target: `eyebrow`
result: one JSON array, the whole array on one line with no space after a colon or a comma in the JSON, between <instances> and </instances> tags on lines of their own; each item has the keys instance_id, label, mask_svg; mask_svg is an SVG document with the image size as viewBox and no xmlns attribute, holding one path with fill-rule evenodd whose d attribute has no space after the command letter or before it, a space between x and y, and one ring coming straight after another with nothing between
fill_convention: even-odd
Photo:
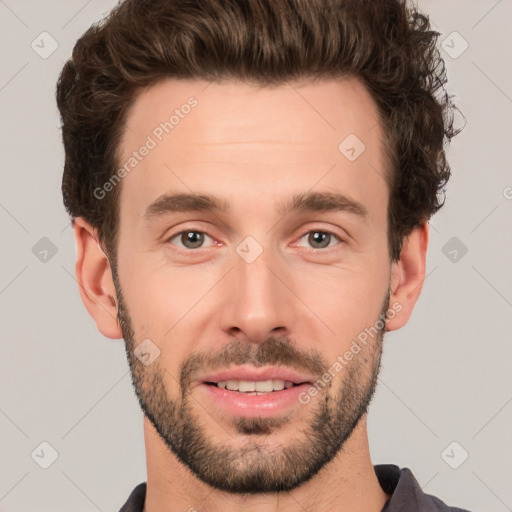
<instances>
[{"instance_id":1,"label":"eyebrow","mask_svg":"<svg viewBox=\"0 0 512 512\"><path fill-rule=\"evenodd\" d=\"M364 219L368 217L368 211L364 205L341 193L319 192L310 192L295 195L289 200L278 208L278 214L285 216L292 212L314 211L319 212L342 211L354 214ZM150 204L143 217L148 220L173 212L188 212L199 211L229 213L230 206L228 201L208 194L178 193L174 194L164 194Z\"/></svg>"}]
</instances>

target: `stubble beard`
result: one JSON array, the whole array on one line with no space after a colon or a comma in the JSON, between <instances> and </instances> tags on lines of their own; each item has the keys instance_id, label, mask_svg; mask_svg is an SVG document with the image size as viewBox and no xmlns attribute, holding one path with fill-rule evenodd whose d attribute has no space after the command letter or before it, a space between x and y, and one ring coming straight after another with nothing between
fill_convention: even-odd
<instances>
[{"instance_id":1,"label":"stubble beard","mask_svg":"<svg viewBox=\"0 0 512 512\"><path fill-rule=\"evenodd\" d=\"M230 417L222 428L235 430L237 437L246 436L247 440L237 447L230 447L228 443L216 442L208 432L208 422L215 421L191 395L190 379L198 369L231 364L242 364L288 366L306 369L313 375L323 375L331 365L318 353L299 353L289 338L270 338L255 347L235 341L224 348L220 354L213 356L195 352L181 363L178 376L173 376L159 363L163 358L158 358L148 366L143 365L135 355L136 337L116 273L113 273L118 299L118 320L122 329L133 385L141 408L170 451L202 482L221 491L237 494L272 493L291 490L310 480L341 451L368 408L375 392L380 366L385 326L380 329L374 339L361 350L341 371L343 378L339 391L333 395L330 384L307 404L309 421L303 420L294 437L287 436L287 442L269 447L267 439L287 424L297 421L295 408L289 415L264 418ZM164 383L173 379L180 383L180 397L171 397ZM389 308L389 291L378 317L383 318Z\"/></svg>"}]
</instances>

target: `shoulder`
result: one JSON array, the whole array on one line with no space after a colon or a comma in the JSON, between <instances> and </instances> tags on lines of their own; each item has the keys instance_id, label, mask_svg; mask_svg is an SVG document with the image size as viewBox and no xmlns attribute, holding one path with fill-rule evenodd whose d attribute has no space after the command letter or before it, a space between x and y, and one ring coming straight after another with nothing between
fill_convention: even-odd
<instances>
[{"instance_id":1,"label":"shoulder","mask_svg":"<svg viewBox=\"0 0 512 512\"><path fill-rule=\"evenodd\" d=\"M471 512L467 510L450 506L438 498L429 494L425 494L409 468L401 468L392 464L374 465L375 472L383 491L392 496L381 512L408 512L412 510L419 512Z\"/></svg>"},{"instance_id":2,"label":"shoulder","mask_svg":"<svg viewBox=\"0 0 512 512\"><path fill-rule=\"evenodd\" d=\"M143 511L146 493L146 482L142 482L136 486L133 490L125 503L118 512L141 512Z\"/></svg>"}]
</instances>

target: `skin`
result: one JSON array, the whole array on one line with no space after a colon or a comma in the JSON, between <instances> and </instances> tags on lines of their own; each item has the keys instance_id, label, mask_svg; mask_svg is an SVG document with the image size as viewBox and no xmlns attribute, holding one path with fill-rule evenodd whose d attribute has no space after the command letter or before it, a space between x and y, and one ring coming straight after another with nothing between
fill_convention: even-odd
<instances>
[{"instance_id":1,"label":"skin","mask_svg":"<svg viewBox=\"0 0 512 512\"><path fill-rule=\"evenodd\" d=\"M269 345L278 361L276 338L289 341L295 362L309 362L307 354L315 353L330 367L349 347L358 334L375 324L389 290L389 306L400 304L400 311L386 322L385 331L397 330L407 323L423 286L429 226L421 224L405 239L399 262L390 263L387 241L388 187L385 180L383 137L374 100L360 82L352 78L261 87L230 81L213 85L197 80L165 80L146 89L136 98L128 115L119 158L123 163L172 112L194 95L199 104L121 181L117 284L110 264L98 242L96 230L79 217L74 226L77 248L76 272L82 299L102 335L116 340L124 336L119 318L120 300L133 331L131 340L124 324L128 356L139 397L150 398L157 375L161 380L160 398L180 403L179 366L195 354L209 354L215 359L231 343L255 356L263 345ZM370 457L367 434L367 416L364 412L337 454L309 479L290 490L257 494L227 492L205 483L175 456L148 417L144 418L148 484L146 512L189 510L228 511L381 510L389 496L380 489ZM240 454L244 447L259 447L259 457L276 460L283 449L306 444L305 431L313 425L315 415L325 403L333 413L352 383L369 389L378 372L382 335L337 373L326 390L311 399L308 405L297 404L282 423L263 435L241 433L231 416L217 409L198 388L189 388L189 414L204 428L209 444ZM148 206L165 192L210 193L230 202L230 213L190 212L170 213L148 223L143 216ZM365 220L348 212L294 212L283 217L276 208L294 194L308 191L340 192L363 204L369 213ZM162 351L155 363L144 368L132 355L135 345L148 337ZM353 163L337 150L341 141L353 132L367 147ZM236 253L236 247L248 236L252 236L264 250L250 265ZM177 233L186 229L207 233L203 249L186 249ZM327 248L313 248L307 234L316 230L336 233Z\"/></svg>"}]
</instances>

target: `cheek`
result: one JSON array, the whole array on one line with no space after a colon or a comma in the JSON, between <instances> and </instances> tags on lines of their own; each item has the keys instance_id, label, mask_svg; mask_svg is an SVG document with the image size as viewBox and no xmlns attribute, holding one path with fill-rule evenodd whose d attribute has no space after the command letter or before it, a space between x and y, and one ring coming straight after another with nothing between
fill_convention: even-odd
<instances>
[{"instance_id":1,"label":"cheek","mask_svg":"<svg viewBox=\"0 0 512 512\"><path fill-rule=\"evenodd\" d=\"M301 279L299 295L313 312L330 328L331 334L337 341L337 345L343 346L366 327L373 325L380 314L383 302L386 297L388 286L388 276L387 271L384 267L380 271L374 266L369 265L365 268L353 269L340 269L335 272L319 275L311 274L306 278Z\"/></svg>"},{"instance_id":2,"label":"cheek","mask_svg":"<svg viewBox=\"0 0 512 512\"><path fill-rule=\"evenodd\" d=\"M135 335L135 347L150 340L149 350L152 354L156 354L154 363L146 367L141 367L141 371L157 371L164 382L168 396L178 397L180 393L179 376L180 363L185 360L190 349L187 345L188 341L183 336L182 323L186 322L187 304L188 300L183 296L188 293L172 286L162 279L138 278L133 274L133 281L128 287L131 293L126 292L125 300L130 313L130 318Z\"/></svg>"},{"instance_id":3,"label":"cheek","mask_svg":"<svg viewBox=\"0 0 512 512\"><path fill-rule=\"evenodd\" d=\"M195 266L179 265L171 264L165 257L164 251L145 250L135 236L126 233L119 247L119 254L123 255L119 270L119 275L123 291L127 301L134 326L137 332L141 329L146 327L156 336L161 337L186 314L201 297L204 293L206 272Z\"/></svg>"},{"instance_id":4,"label":"cheek","mask_svg":"<svg viewBox=\"0 0 512 512\"><path fill-rule=\"evenodd\" d=\"M128 258L124 260L123 276L120 275L124 296L129 312L137 343L148 338L160 349L161 364L176 378L179 365L200 340L200 332L194 332L203 313L201 306L207 293L220 278L209 270L200 271L196 268L190 267L173 268L169 266L151 262L150 258L136 264ZM168 384L174 387L173 381Z\"/></svg>"}]
</instances>

